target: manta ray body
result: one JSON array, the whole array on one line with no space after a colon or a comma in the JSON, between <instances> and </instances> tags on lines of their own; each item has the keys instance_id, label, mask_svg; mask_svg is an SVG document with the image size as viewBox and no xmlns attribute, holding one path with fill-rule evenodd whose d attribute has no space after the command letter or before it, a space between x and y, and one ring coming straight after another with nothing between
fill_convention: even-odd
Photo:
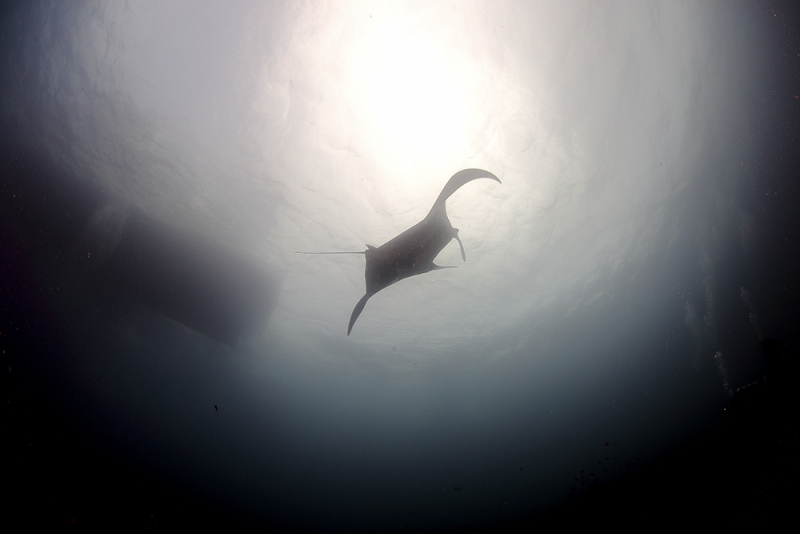
<instances>
[{"instance_id":1,"label":"manta ray body","mask_svg":"<svg viewBox=\"0 0 800 534\"><path fill-rule=\"evenodd\" d=\"M444 187L427 216L420 222L379 247L368 245L365 252L336 252L315 254L364 254L366 259L365 277L366 285L366 293L355 306L350 319L347 334L349 335L356 321L362 312L369 298L381 290L403 279L435 270L451 267L434 264L434 260L443 248L454 238L459 242L462 258L466 262L466 254L457 229L453 227L447 216L445 203L447 199L462 186L471 181L480 178L489 178L501 183L497 176L487 171L479 169L465 169L453 175Z\"/></svg>"}]
</instances>

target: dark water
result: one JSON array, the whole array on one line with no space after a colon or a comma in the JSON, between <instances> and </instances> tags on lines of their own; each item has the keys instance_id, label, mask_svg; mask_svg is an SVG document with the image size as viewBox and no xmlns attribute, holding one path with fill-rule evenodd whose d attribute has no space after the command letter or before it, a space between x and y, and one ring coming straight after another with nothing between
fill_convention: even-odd
<instances>
[{"instance_id":1,"label":"dark water","mask_svg":"<svg viewBox=\"0 0 800 534\"><path fill-rule=\"evenodd\" d=\"M479 234L480 225L461 222L472 278L416 278L369 306L350 338L343 334L353 297L358 298L363 263L300 264L281 229L311 219L329 204L305 205L293 191L304 177L253 185L221 171L235 159L249 178L261 171L246 147L221 149L216 143L242 136L212 111L244 120L256 113L220 78L235 78L241 63L203 85L203 61L227 66L238 28L252 18L268 25L268 46L280 48L285 33L265 21L286 7L247 8L241 14L203 3L198 23L177 3L149 15L127 10L111 15L112 5L19 4L3 11L3 136L0 144L0 346L3 349L5 521L54 528L209 526L276 531L524 531L534 527L619 525L627 528L654 523L711 527L782 525L796 511L797 437L795 379L800 319L797 129L800 124L798 10L782 1L735 4L734 15L701 10L724 35L744 35L734 51L723 49L737 39L709 42L736 87L692 102L714 102L689 114L707 128L700 155L668 192L643 178L643 185L602 177L583 184L590 191L585 202L566 184L537 224L549 224L558 241L538 241L523 220L531 205L509 215L513 200L526 191L512 166L497 172L513 195L488 195L477 203L514 217L519 229L486 246L493 233ZM161 54L130 70L87 64L86 57L112 57L115 50L145 46L166 31L176 39ZM137 85L130 72L162 72L183 64L189 73L148 107L125 91ZM540 252L527 264L482 271L492 254L526 244ZM580 235L596 234L615 243L588 254L595 242L560 231L585 210L598 218L574 225ZM340 237L343 224L332 222L302 245L322 246ZM663 164L683 169L675 158L691 153L696 138L687 132L685 149L665 150ZM698 86L712 85L712 62L686 76ZM604 191L644 190L604 206ZM126 34L139 17L153 26L142 35ZM280 159L266 159L267 174L280 174ZM638 129L608 150L636 143ZM195 57L176 43L202 43ZM591 163L609 162L596 155L582 156ZM353 277L354 293L340 288ZM636 246L611 239L623 234Z\"/></svg>"}]
</instances>

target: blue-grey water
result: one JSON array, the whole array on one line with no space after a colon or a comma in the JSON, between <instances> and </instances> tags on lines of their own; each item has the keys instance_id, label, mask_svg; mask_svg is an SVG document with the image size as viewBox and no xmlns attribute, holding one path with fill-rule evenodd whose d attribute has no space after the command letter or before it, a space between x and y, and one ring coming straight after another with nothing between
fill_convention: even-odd
<instances>
[{"instance_id":1,"label":"blue-grey water","mask_svg":"<svg viewBox=\"0 0 800 534\"><path fill-rule=\"evenodd\" d=\"M0 324L5 396L6 520L16 526L135 528L194 526L308 532L511 531L538 527L696 523L709 526L776 526L796 509L797 433L792 414L798 330L797 136L800 113L798 10L783 2L481 2L477 3L85 2L12 3L2 9L0 177ZM297 255L378 247L424 218L449 176L466 167L486 169L501 179L469 182L447 201L447 212L467 255L452 241L436 259L445 269L403 279L372 296L349 336L348 319L366 284L363 255Z\"/></svg>"}]
</instances>

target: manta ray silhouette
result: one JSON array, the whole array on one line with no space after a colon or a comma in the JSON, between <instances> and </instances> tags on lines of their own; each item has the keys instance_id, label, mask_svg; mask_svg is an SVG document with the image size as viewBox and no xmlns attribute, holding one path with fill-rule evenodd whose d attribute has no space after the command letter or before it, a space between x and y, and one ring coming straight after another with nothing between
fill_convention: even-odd
<instances>
[{"instance_id":1,"label":"manta ray silhouette","mask_svg":"<svg viewBox=\"0 0 800 534\"><path fill-rule=\"evenodd\" d=\"M462 258L466 262L466 256L463 244L458 235L458 230L451 225L446 213L446 201L454 192L467 183L478 178L489 178L501 183L498 177L487 171L479 169L465 169L454 174L446 184L427 215L423 220L379 247L367 245L367 250L362 252L297 252L303 254L364 254L366 259L365 277L366 281L366 292L356 305L351 316L347 333L349 335L357 319L363 310L369 298L381 290L403 279L435 270L454 267L437 265L433 261L439 253L452 239L456 239L460 246Z\"/></svg>"}]
</instances>

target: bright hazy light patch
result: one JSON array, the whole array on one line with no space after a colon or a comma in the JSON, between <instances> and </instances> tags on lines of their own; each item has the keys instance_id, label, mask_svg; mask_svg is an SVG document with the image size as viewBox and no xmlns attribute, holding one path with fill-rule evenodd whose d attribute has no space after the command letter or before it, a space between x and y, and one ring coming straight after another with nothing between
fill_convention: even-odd
<instances>
[{"instance_id":1,"label":"bright hazy light patch","mask_svg":"<svg viewBox=\"0 0 800 534\"><path fill-rule=\"evenodd\" d=\"M52 104L61 129L44 127L40 138L56 146L67 130L75 172L89 174L124 204L139 207L155 219L196 227L284 269L287 275L267 334L327 346L334 341L423 354L517 331L610 297L610 280L654 252L675 214L674 200L695 179L710 141L723 144L725 108L733 99L728 68L726 23L716 4L664 2L409 2L249 3L136 3L127 6L114 3L80 4L72 8L88 21L71 48L60 43L44 49L54 86L43 89L58 96ZM365 289L363 256L299 256L294 251L357 251L384 243L423 219L451 174L473 166L497 174L503 185L481 179L465 186L448 200L447 211L463 242L468 260L463 264L455 242L443 250L437 263L459 267L406 279L371 298L350 338L345 337L349 315Z\"/></svg>"},{"instance_id":2,"label":"bright hazy light patch","mask_svg":"<svg viewBox=\"0 0 800 534\"><path fill-rule=\"evenodd\" d=\"M285 184L287 207L267 234L288 272L281 303L273 317L273 327L296 338L308 330L337 338L364 289L362 257L292 257L293 251L363 250L365 245L381 245L423 218L449 176L462 168L482 167L498 175L504 184L470 183L450 199L447 210L463 241L468 261L462 264L455 245L444 249L438 262L459 268L411 278L386 289L370 300L349 342L430 350L501 332L518 324L553 316L552 305L568 311L609 297L607 280L653 251L673 199L688 182L712 122L695 111L701 109L711 116L723 72L714 72L706 9L696 4L613 4L524 2L512 4L402 4L379 8L373 3L337 4L298 11L287 25L281 46L265 49L256 113L245 122L259 124L253 130L275 179Z\"/></svg>"},{"instance_id":3,"label":"bright hazy light patch","mask_svg":"<svg viewBox=\"0 0 800 534\"><path fill-rule=\"evenodd\" d=\"M428 162L439 159L465 144L468 137L468 116L470 112L467 99L470 77L457 68L467 68L451 50L444 49L439 41L408 25L406 20L399 22L394 18L386 17L382 23L376 24L356 43L349 74L349 85L354 101L361 104L354 108L364 127L375 135L376 155L387 160L387 164L400 165L411 160Z\"/></svg>"}]
</instances>

